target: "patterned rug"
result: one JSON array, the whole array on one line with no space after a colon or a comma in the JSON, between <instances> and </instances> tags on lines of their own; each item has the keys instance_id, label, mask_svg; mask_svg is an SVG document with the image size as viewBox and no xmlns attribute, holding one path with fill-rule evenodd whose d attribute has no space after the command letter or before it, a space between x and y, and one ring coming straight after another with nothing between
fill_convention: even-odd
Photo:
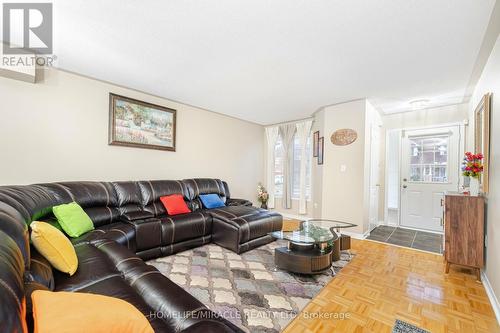
<instances>
[{"instance_id":1,"label":"patterned rug","mask_svg":"<svg viewBox=\"0 0 500 333\"><path fill-rule=\"evenodd\" d=\"M286 241L279 240L239 255L231 251L213 244L207 245L166 257L147 261L166 276L189 292L213 311L241 327L253 332L279 332L288 325L306 305L333 277L331 272L315 275L302 275L276 269L274 265L274 248L286 246ZM352 257L347 253L342 252L340 260L332 264L336 273L349 262Z\"/></svg>"},{"instance_id":2,"label":"patterned rug","mask_svg":"<svg viewBox=\"0 0 500 333\"><path fill-rule=\"evenodd\" d=\"M392 331L392 333L431 333L406 322L396 319L396 321Z\"/></svg>"}]
</instances>

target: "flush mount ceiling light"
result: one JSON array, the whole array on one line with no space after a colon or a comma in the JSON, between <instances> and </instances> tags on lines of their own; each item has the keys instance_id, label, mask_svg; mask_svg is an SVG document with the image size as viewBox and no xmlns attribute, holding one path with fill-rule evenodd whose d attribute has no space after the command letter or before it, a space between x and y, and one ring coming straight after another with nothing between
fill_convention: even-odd
<instances>
[{"instance_id":1,"label":"flush mount ceiling light","mask_svg":"<svg viewBox=\"0 0 500 333\"><path fill-rule=\"evenodd\" d=\"M427 99L421 99L417 100L414 100L409 102L410 105L413 110L417 110L426 108L429 104L429 100Z\"/></svg>"}]
</instances>

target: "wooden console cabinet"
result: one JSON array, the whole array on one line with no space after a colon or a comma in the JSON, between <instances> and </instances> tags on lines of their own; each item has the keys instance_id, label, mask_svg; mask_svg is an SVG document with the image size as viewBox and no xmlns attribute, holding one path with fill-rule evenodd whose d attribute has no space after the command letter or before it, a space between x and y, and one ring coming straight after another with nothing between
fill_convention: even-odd
<instances>
[{"instance_id":1,"label":"wooden console cabinet","mask_svg":"<svg viewBox=\"0 0 500 333\"><path fill-rule=\"evenodd\" d=\"M484 265L485 227L484 228L485 216L485 200L483 196L475 197L454 193L446 193L444 202L445 250L446 272L448 274L450 264L455 264L470 267L476 269L477 279L480 280L480 270Z\"/></svg>"}]
</instances>

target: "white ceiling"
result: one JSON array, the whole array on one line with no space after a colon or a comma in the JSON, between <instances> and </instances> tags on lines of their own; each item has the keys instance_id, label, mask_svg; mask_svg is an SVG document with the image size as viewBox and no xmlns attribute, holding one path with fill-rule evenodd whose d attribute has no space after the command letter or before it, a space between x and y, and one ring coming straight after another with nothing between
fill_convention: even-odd
<instances>
[{"instance_id":1,"label":"white ceiling","mask_svg":"<svg viewBox=\"0 0 500 333\"><path fill-rule=\"evenodd\" d=\"M375 106L387 113L404 111L411 108L409 101L417 99L428 99L431 106L462 102L495 0L219 0L205 1L183 0L154 1L110 0L106 1L56 0L54 4L55 26L54 46L60 68L111 82L261 124L268 124L308 117L320 107L360 98L369 98Z\"/></svg>"}]
</instances>

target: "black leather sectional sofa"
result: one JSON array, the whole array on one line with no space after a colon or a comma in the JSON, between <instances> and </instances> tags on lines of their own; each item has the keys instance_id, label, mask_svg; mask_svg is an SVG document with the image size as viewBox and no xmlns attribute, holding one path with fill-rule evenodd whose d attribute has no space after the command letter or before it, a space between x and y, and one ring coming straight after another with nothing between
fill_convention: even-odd
<instances>
[{"instance_id":1,"label":"black leather sectional sofa","mask_svg":"<svg viewBox=\"0 0 500 333\"><path fill-rule=\"evenodd\" d=\"M149 320L156 332L241 332L240 328L214 314L196 299L142 260L165 256L212 242L240 253L273 241L268 232L282 229L282 216L252 206L249 201L231 198L227 183L217 179L188 179L179 181L169 180L114 182L74 182L0 187L0 332L22 332L23 325L30 322L30 295L33 290L77 291L106 295L121 298L136 306ZM79 260L78 271L72 276L51 269L50 264L31 247L29 241L29 223L34 220L56 223L51 207L74 201L82 206L94 223L96 229L72 240ZM159 198L164 195L181 193L192 213L168 216ZM199 194L217 193L225 203L225 207L207 210L202 207Z\"/></svg>"}]
</instances>

